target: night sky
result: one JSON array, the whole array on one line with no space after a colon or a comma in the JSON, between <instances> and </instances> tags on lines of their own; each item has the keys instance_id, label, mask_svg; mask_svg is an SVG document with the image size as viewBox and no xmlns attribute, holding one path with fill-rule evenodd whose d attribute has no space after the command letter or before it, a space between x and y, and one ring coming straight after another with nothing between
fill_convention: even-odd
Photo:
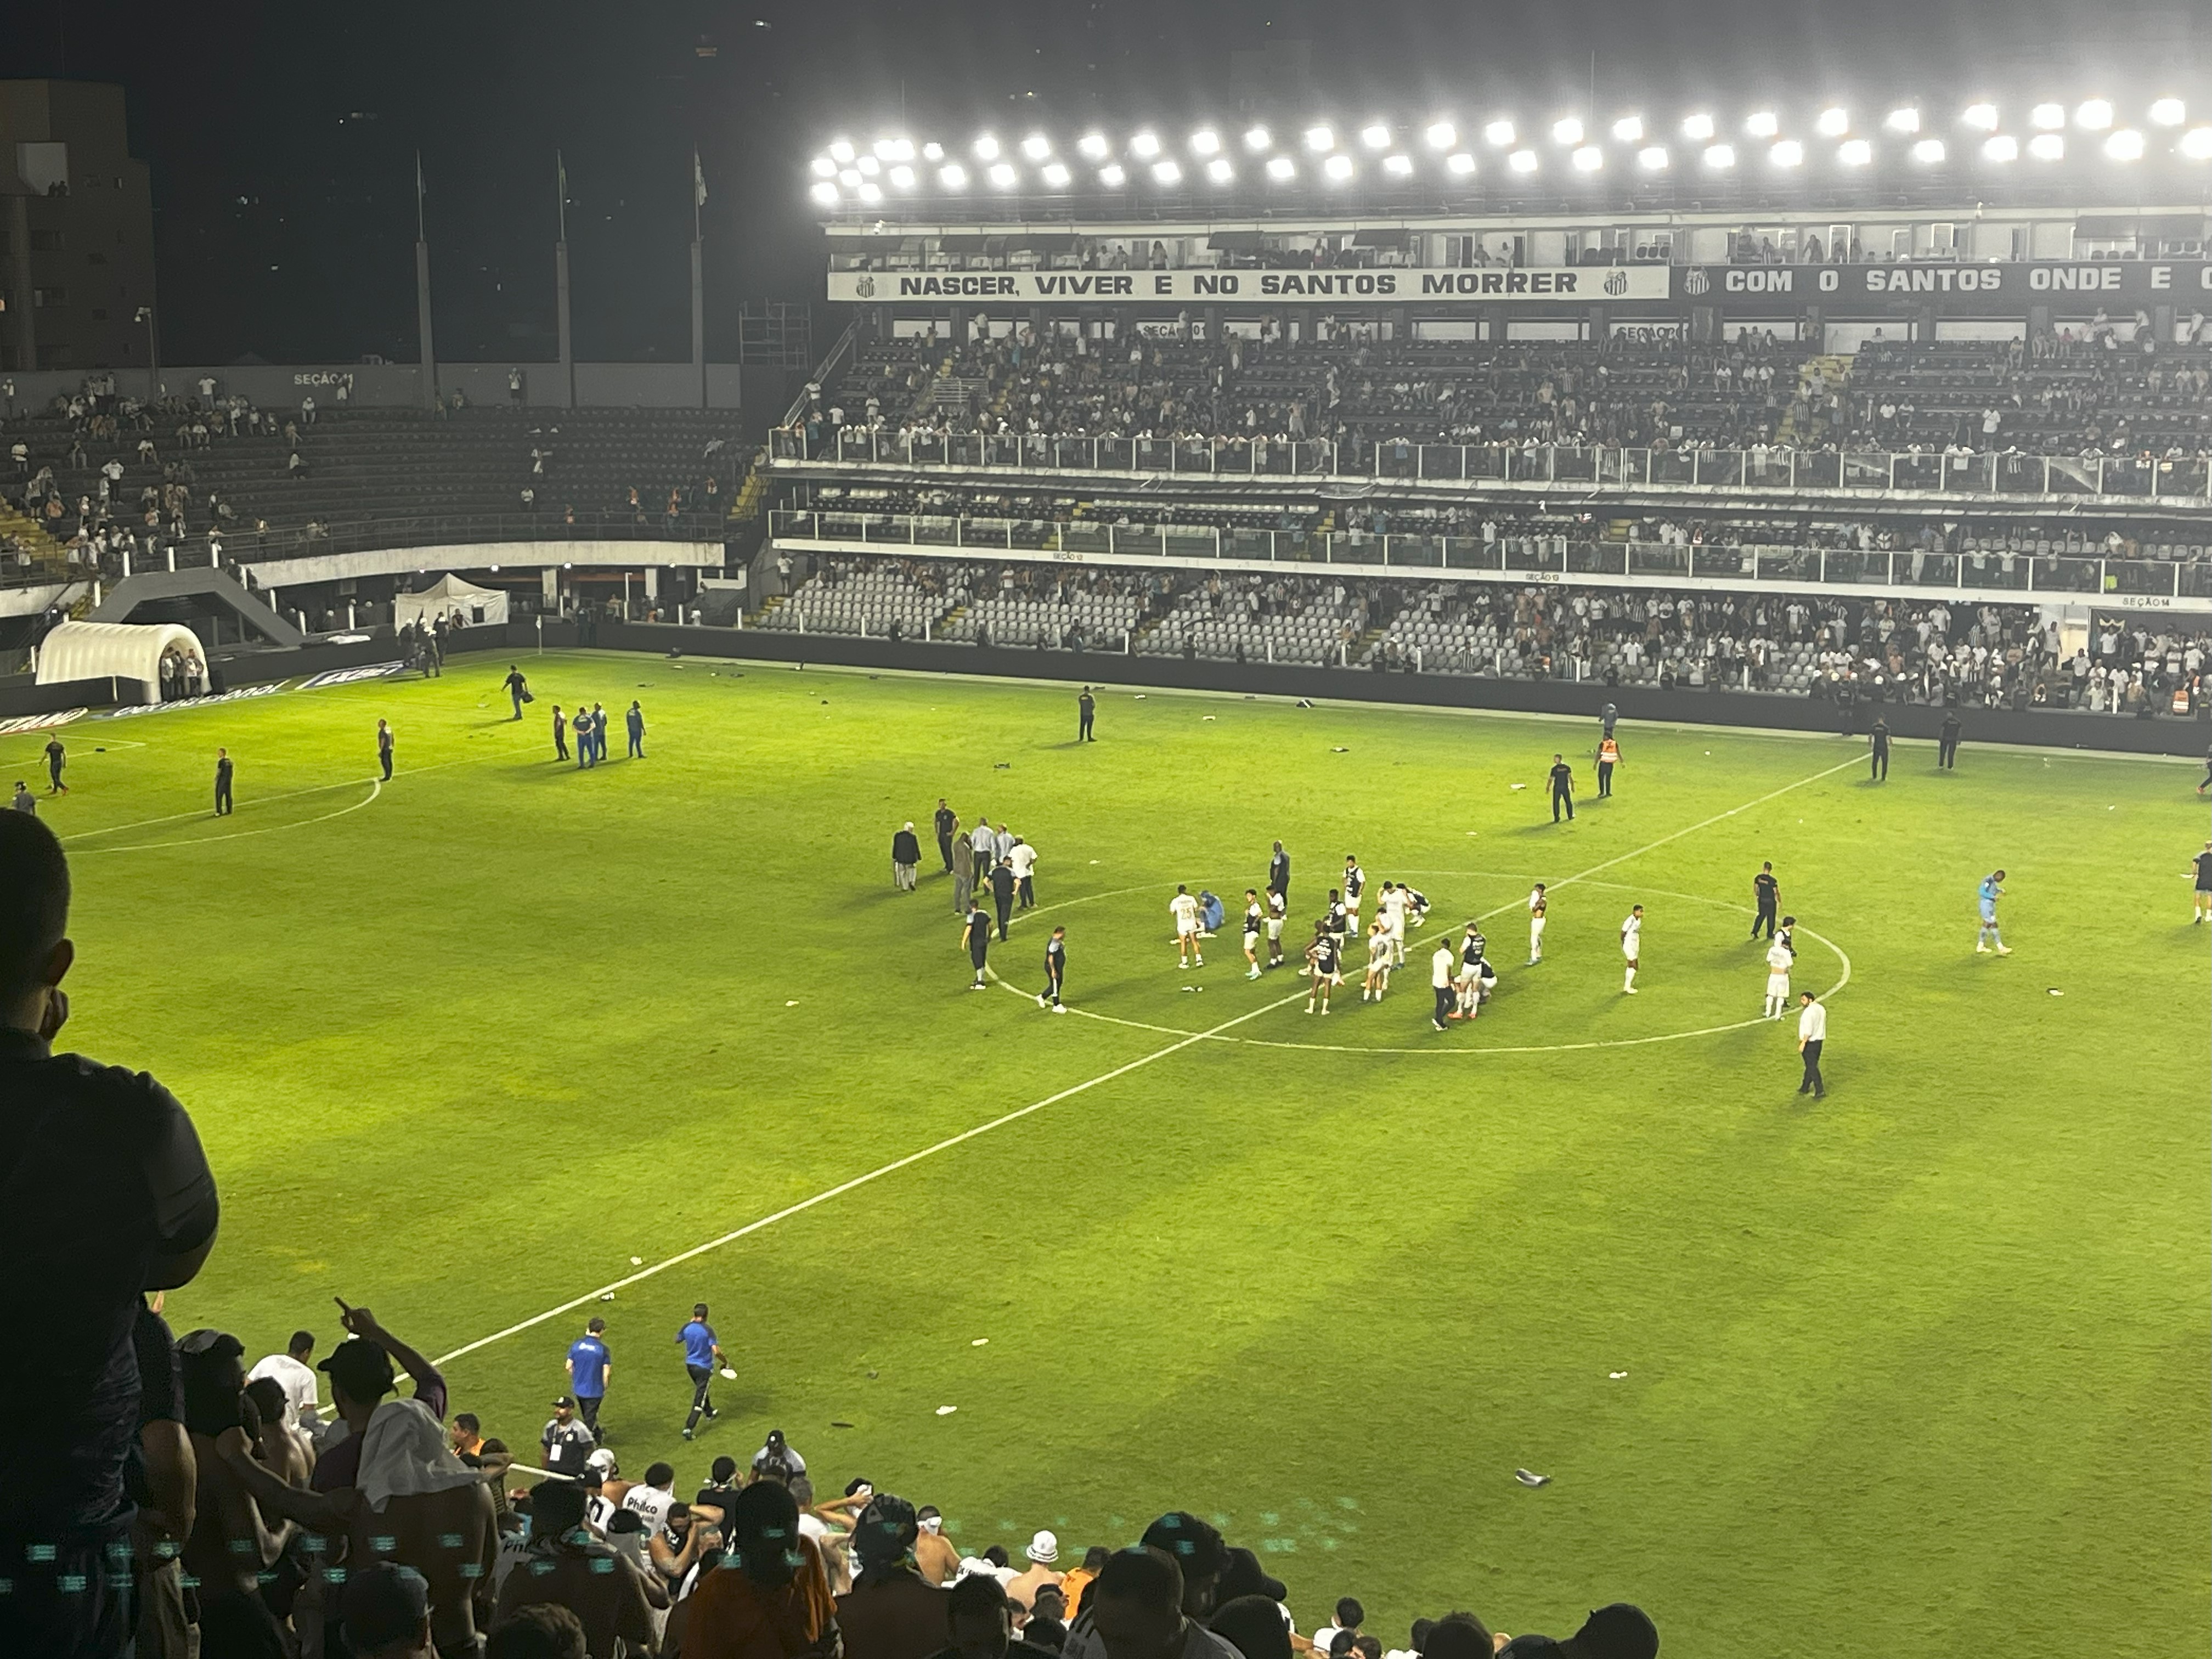
<instances>
[{"instance_id":1,"label":"night sky","mask_svg":"<svg viewBox=\"0 0 2212 1659\"><path fill-rule=\"evenodd\" d=\"M555 150L567 159L576 349L586 359L687 358L691 149L704 159L710 356L733 356L739 299L817 295L822 259L805 195L805 163L833 133L933 132L1237 118L1231 55L1274 42L1274 65L1310 62L1307 85L1285 79L1264 114L1582 110L1595 85L1601 112L1763 99L1789 106L1832 98L2119 96L2200 65L2184 4L2057 5L2047 0L1561 0L1561 3L1454 4L1440 0L1177 3L1171 0L981 0L960 6L866 0L613 3L168 4L0 0L0 73L119 81L131 97L133 151L152 165L165 356L178 362L414 356L414 153L423 155L441 357L508 361L554 357Z\"/></svg>"}]
</instances>

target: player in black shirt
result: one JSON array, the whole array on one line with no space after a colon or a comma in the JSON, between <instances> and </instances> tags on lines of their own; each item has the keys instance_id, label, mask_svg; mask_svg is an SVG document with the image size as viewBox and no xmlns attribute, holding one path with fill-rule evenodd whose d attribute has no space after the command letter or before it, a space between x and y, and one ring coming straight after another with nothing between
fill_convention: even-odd
<instances>
[{"instance_id":1,"label":"player in black shirt","mask_svg":"<svg viewBox=\"0 0 2212 1659\"><path fill-rule=\"evenodd\" d=\"M1267 890L1287 899L1287 887L1291 868L1290 860L1281 841L1275 841L1270 862L1267 885Z\"/></svg>"},{"instance_id":2,"label":"player in black shirt","mask_svg":"<svg viewBox=\"0 0 2212 1659\"><path fill-rule=\"evenodd\" d=\"M1326 923L1317 927L1314 940L1305 954L1312 978L1305 1012L1314 1013L1317 999L1321 1014L1328 1014L1331 990L1337 979L1340 965L1340 935L1329 931Z\"/></svg>"},{"instance_id":3,"label":"player in black shirt","mask_svg":"<svg viewBox=\"0 0 2212 1659\"><path fill-rule=\"evenodd\" d=\"M2212 842L2207 842L2204 852L2194 856L2194 908L2191 925L2203 922L2208 915L2212 915Z\"/></svg>"},{"instance_id":4,"label":"player in black shirt","mask_svg":"<svg viewBox=\"0 0 2212 1659\"><path fill-rule=\"evenodd\" d=\"M1017 892L1018 884L1010 860L1001 858L989 872L989 883L997 911L999 938L1003 942L1007 939L1010 919Z\"/></svg>"},{"instance_id":5,"label":"player in black shirt","mask_svg":"<svg viewBox=\"0 0 2212 1659\"><path fill-rule=\"evenodd\" d=\"M1049 1006L1056 1014L1066 1012L1061 1000L1066 958L1064 927L1054 927L1045 950L1046 988L1038 995L1036 1000L1041 1008Z\"/></svg>"},{"instance_id":6,"label":"player in black shirt","mask_svg":"<svg viewBox=\"0 0 2212 1659\"><path fill-rule=\"evenodd\" d=\"M1955 768L1961 723L1955 711L1947 711L1939 730L1939 753L1938 763L1940 769L1952 769Z\"/></svg>"},{"instance_id":7,"label":"player in black shirt","mask_svg":"<svg viewBox=\"0 0 2212 1659\"><path fill-rule=\"evenodd\" d=\"M1079 697L1079 741L1096 741L1093 728L1095 712L1095 700L1088 685L1083 687Z\"/></svg>"},{"instance_id":8,"label":"player in black shirt","mask_svg":"<svg viewBox=\"0 0 2212 1659\"><path fill-rule=\"evenodd\" d=\"M1330 890L1329 902L1322 926L1325 932L1332 938L1340 955L1347 927L1347 913L1338 890Z\"/></svg>"},{"instance_id":9,"label":"player in black shirt","mask_svg":"<svg viewBox=\"0 0 2212 1659\"><path fill-rule=\"evenodd\" d=\"M1870 731L1870 781L1886 781L1890 760L1890 732L1885 720L1877 714Z\"/></svg>"},{"instance_id":10,"label":"player in black shirt","mask_svg":"<svg viewBox=\"0 0 2212 1659\"><path fill-rule=\"evenodd\" d=\"M1756 914L1748 938L1753 941L1760 938L1763 926L1766 938L1771 939L1774 934L1778 906L1779 888L1770 861L1762 864L1761 870L1753 878Z\"/></svg>"},{"instance_id":11,"label":"player in black shirt","mask_svg":"<svg viewBox=\"0 0 2212 1659\"><path fill-rule=\"evenodd\" d=\"M957 815L950 808L945 798L940 798L933 819L933 828L946 874L951 874L953 867L951 841L958 828Z\"/></svg>"},{"instance_id":12,"label":"player in black shirt","mask_svg":"<svg viewBox=\"0 0 2212 1659\"><path fill-rule=\"evenodd\" d=\"M233 810L233 782L234 769L226 748L219 748L215 774L215 815L230 815Z\"/></svg>"},{"instance_id":13,"label":"player in black shirt","mask_svg":"<svg viewBox=\"0 0 2212 1659\"><path fill-rule=\"evenodd\" d=\"M1555 753L1554 761L1548 775L1553 823L1559 823L1563 806L1566 820L1573 821L1575 814L1572 795L1572 770L1561 755Z\"/></svg>"},{"instance_id":14,"label":"player in black shirt","mask_svg":"<svg viewBox=\"0 0 2212 1659\"><path fill-rule=\"evenodd\" d=\"M68 794L70 791L62 776L65 763L65 750L58 737L52 737L46 746L50 780L49 793Z\"/></svg>"},{"instance_id":15,"label":"player in black shirt","mask_svg":"<svg viewBox=\"0 0 2212 1659\"><path fill-rule=\"evenodd\" d=\"M963 930L962 942L969 951L974 971L974 978L970 988L975 990L987 989L985 976L987 955L990 935L991 919L978 903L971 906Z\"/></svg>"}]
</instances>

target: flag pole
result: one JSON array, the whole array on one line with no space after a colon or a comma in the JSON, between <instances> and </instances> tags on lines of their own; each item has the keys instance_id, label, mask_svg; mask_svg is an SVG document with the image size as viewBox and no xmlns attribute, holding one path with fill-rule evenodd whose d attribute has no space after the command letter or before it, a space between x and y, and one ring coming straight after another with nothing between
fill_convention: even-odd
<instances>
[{"instance_id":1,"label":"flag pole","mask_svg":"<svg viewBox=\"0 0 2212 1659\"><path fill-rule=\"evenodd\" d=\"M704 337L703 272L702 212L707 192L700 156L695 147L693 156L694 179L694 232L690 252L692 355L700 406L703 408L708 405Z\"/></svg>"},{"instance_id":2,"label":"flag pole","mask_svg":"<svg viewBox=\"0 0 2212 1659\"><path fill-rule=\"evenodd\" d=\"M556 331L564 407L574 408L576 403L571 311L569 264L565 228L567 184L564 159L556 149L556 206L559 235L556 243Z\"/></svg>"},{"instance_id":3,"label":"flag pole","mask_svg":"<svg viewBox=\"0 0 2212 1659\"><path fill-rule=\"evenodd\" d=\"M416 246L416 264L418 318L419 374L425 408L435 409L439 399L437 367L434 344L429 258L424 206L426 191L419 149L415 155L417 216L417 240Z\"/></svg>"}]
</instances>

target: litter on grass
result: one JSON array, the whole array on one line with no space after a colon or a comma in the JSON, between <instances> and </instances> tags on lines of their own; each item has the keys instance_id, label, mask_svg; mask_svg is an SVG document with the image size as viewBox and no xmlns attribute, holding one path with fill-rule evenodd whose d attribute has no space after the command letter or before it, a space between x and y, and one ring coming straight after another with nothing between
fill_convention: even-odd
<instances>
[{"instance_id":1,"label":"litter on grass","mask_svg":"<svg viewBox=\"0 0 2212 1659\"><path fill-rule=\"evenodd\" d=\"M1340 754L1348 752L1348 748L1345 746L1334 746L1331 752Z\"/></svg>"},{"instance_id":2,"label":"litter on grass","mask_svg":"<svg viewBox=\"0 0 2212 1659\"><path fill-rule=\"evenodd\" d=\"M974 1339L970 1346L979 1347L987 1345L989 1339L986 1338Z\"/></svg>"},{"instance_id":3,"label":"litter on grass","mask_svg":"<svg viewBox=\"0 0 2212 1659\"><path fill-rule=\"evenodd\" d=\"M1539 1487L1550 1483L1550 1477L1534 1473L1525 1468L1517 1468L1514 1473L1516 1480L1527 1487Z\"/></svg>"},{"instance_id":4,"label":"litter on grass","mask_svg":"<svg viewBox=\"0 0 2212 1659\"><path fill-rule=\"evenodd\" d=\"M1510 791L1523 791L1527 787L1524 783L1515 782L1509 785Z\"/></svg>"},{"instance_id":5,"label":"litter on grass","mask_svg":"<svg viewBox=\"0 0 2212 1659\"><path fill-rule=\"evenodd\" d=\"M1208 714L1201 717L1202 722L1210 722L1214 721L1217 718L1216 716Z\"/></svg>"},{"instance_id":6,"label":"litter on grass","mask_svg":"<svg viewBox=\"0 0 2212 1659\"><path fill-rule=\"evenodd\" d=\"M1628 1372L1625 1370L1609 1371L1609 1377L1613 1380L1620 1380L1625 1378L1628 1376Z\"/></svg>"},{"instance_id":7,"label":"litter on grass","mask_svg":"<svg viewBox=\"0 0 2212 1659\"><path fill-rule=\"evenodd\" d=\"M2057 988L2049 988L2047 994L2052 996L2063 996L2064 994L2063 990Z\"/></svg>"},{"instance_id":8,"label":"litter on grass","mask_svg":"<svg viewBox=\"0 0 2212 1659\"><path fill-rule=\"evenodd\" d=\"M631 1265L635 1266L642 1265L643 1260L642 1256L634 1255L630 1258Z\"/></svg>"},{"instance_id":9,"label":"litter on grass","mask_svg":"<svg viewBox=\"0 0 2212 1659\"><path fill-rule=\"evenodd\" d=\"M952 1405L943 1405L936 1409L936 1414L941 1417L951 1414L957 1411L957 1407Z\"/></svg>"},{"instance_id":10,"label":"litter on grass","mask_svg":"<svg viewBox=\"0 0 2212 1659\"><path fill-rule=\"evenodd\" d=\"M851 1422L833 1419L830 1425L833 1428L844 1429L850 1429L854 1426Z\"/></svg>"}]
</instances>

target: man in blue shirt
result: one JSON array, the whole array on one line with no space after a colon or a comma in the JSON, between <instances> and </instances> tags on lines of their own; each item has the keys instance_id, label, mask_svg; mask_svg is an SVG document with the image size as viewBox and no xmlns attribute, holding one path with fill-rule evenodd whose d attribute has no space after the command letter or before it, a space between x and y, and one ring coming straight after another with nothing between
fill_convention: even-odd
<instances>
[{"instance_id":1,"label":"man in blue shirt","mask_svg":"<svg viewBox=\"0 0 2212 1659\"><path fill-rule=\"evenodd\" d=\"M1980 922L1976 953L2010 954L2009 949L2002 943L1996 917L1996 904L2003 891L2002 884L2007 872L2001 868L1984 878L1978 886L1978 904Z\"/></svg>"},{"instance_id":2,"label":"man in blue shirt","mask_svg":"<svg viewBox=\"0 0 2212 1659\"><path fill-rule=\"evenodd\" d=\"M590 1431L595 1444L603 1443L604 1437L598 1421L611 1372L611 1357L604 1339L605 1320L595 1316L588 1322L586 1334L573 1343L567 1356L566 1365L581 1420Z\"/></svg>"},{"instance_id":3,"label":"man in blue shirt","mask_svg":"<svg viewBox=\"0 0 2212 1659\"><path fill-rule=\"evenodd\" d=\"M684 1439L692 1440L702 1417L711 1420L718 1415L710 1400L710 1388L715 1369L724 1358L712 1327L708 1322L708 1304L695 1304L691 1320L681 1328L675 1339L684 1348L686 1368L694 1389L693 1402L683 1431Z\"/></svg>"},{"instance_id":4,"label":"man in blue shirt","mask_svg":"<svg viewBox=\"0 0 2212 1659\"><path fill-rule=\"evenodd\" d=\"M633 758L644 757L642 744L645 730L645 722L640 702L635 699L625 715L628 744L628 757Z\"/></svg>"}]
</instances>

